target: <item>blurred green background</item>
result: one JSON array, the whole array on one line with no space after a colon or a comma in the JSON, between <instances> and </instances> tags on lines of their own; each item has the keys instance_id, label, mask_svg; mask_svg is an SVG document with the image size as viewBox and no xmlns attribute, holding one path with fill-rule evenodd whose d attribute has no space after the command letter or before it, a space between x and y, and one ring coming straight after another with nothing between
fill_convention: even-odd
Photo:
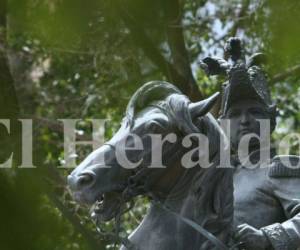
<instances>
[{"instance_id":1,"label":"blurred green background","mask_svg":"<svg viewBox=\"0 0 300 250\"><path fill-rule=\"evenodd\" d=\"M65 184L65 178L69 171L56 167L63 165L63 144L62 125L57 119L80 118L84 119L78 126L78 138L91 138L89 118L109 119L106 136L110 137L116 129L124 113L127 102L138 87L150 80L166 80L175 84L193 100L199 100L221 89L223 79L217 77L207 78L199 68L198 61L206 56L223 56L224 41L231 36L239 36L244 40L247 57L255 52L265 52L270 59L265 68L269 75L269 84L274 98L278 103L280 114L274 140L281 138L289 132L299 132L300 124L299 104L300 100L300 2L296 0L233 0L229 1L221 0L96 0L0 0L0 119L10 118L12 123L11 136L0 125L0 162L6 161L13 149L15 167L20 161L20 126L16 118L30 118L34 120L34 162L37 169L0 169L0 250L66 250L114 249L114 245L106 238L99 235L89 217L89 209L73 202ZM125 215L122 231L129 233L140 222L147 208L148 200L138 199L133 211ZM78 162L91 151L91 147L82 146L78 148ZM292 142L292 152L299 154L299 145L296 140ZM105 227L110 230L113 224L109 223Z\"/></svg>"}]
</instances>

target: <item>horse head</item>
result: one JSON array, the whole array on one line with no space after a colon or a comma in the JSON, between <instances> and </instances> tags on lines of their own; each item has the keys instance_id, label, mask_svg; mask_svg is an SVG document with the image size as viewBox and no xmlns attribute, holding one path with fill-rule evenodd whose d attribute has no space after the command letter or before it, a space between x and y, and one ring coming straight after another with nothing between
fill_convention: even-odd
<instances>
[{"instance_id":1,"label":"horse head","mask_svg":"<svg viewBox=\"0 0 300 250\"><path fill-rule=\"evenodd\" d=\"M195 119L205 116L215 102L218 94L197 103L193 103L174 86L165 82L154 81L146 84L136 91L128 104L125 116L118 131L109 141L86 157L86 158L68 177L68 182L76 200L83 203L92 204L97 203L94 215L101 221L106 221L111 219L117 215L122 209L122 205L133 197L144 192L158 188L158 179L162 178L172 166L178 162L178 158L183 152L181 142L183 135L199 132L199 128L194 124ZM153 145L153 136L148 135L158 135L162 138L170 138L161 147L161 153L157 151L154 155L153 150L158 150L159 145ZM156 166L157 162L153 161L153 157L157 156L157 154L161 154L162 158L161 162L163 166ZM117 151L126 147L126 157ZM168 189L170 185L164 184L164 190ZM140 140L139 147L137 141Z\"/></svg>"}]
</instances>

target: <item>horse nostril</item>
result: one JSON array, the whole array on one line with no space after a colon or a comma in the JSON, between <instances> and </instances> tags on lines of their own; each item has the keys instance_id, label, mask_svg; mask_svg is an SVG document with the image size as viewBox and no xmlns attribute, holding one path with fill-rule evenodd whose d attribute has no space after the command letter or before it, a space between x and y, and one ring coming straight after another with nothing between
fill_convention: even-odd
<instances>
[{"instance_id":1,"label":"horse nostril","mask_svg":"<svg viewBox=\"0 0 300 250\"><path fill-rule=\"evenodd\" d=\"M92 173L81 173L81 174L76 176L72 175L69 175L68 178L68 184L72 191L78 191L81 189L89 187L93 185L96 179L94 174Z\"/></svg>"},{"instance_id":2,"label":"horse nostril","mask_svg":"<svg viewBox=\"0 0 300 250\"><path fill-rule=\"evenodd\" d=\"M77 182L78 182L78 186L81 187L91 186L94 182L94 176L89 174L84 174L80 175Z\"/></svg>"},{"instance_id":3,"label":"horse nostril","mask_svg":"<svg viewBox=\"0 0 300 250\"><path fill-rule=\"evenodd\" d=\"M87 173L83 173L78 177L77 184L78 188L85 188L93 185L95 180L95 176L93 174Z\"/></svg>"}]
</instances>

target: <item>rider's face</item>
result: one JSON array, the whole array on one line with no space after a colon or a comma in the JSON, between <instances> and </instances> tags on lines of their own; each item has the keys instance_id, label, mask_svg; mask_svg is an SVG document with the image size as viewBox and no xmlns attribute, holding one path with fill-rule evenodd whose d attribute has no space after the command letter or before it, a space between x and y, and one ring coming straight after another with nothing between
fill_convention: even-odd
<instances>
[{"instance_id":1,"label":"rider's face","mask_svg":"<svg viewBox=\"0 0 300 250\"><path fill-rule=\"evenodd\" d=\"M226 114L226 118L230 120L230 128L231 142L234 147L237 148L238 144L243 136L247 134L253 133L259 136L260 134L260 125L258 119L270 119L270 115L266 110L263 104L255 100L241 100L231 105ZM259 143L258 140L250 140L250 146L255 146Z\"/></svg>"}]
</instances>

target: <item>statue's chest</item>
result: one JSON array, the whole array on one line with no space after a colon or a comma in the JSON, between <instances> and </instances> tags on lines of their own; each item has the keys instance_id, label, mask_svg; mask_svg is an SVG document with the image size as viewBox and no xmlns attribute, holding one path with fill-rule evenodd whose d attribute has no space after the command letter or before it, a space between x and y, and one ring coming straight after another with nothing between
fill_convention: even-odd
<instances>
[{"instance_id":1,"label":"statue's chest","mask_svg":"<svg viewBox=\"0 0 300 250\"><path fill-rule=\"evenodd\" d=\"M269 224L279 220L282 216L282 210L279 203L273 195L273 193L267 177L268 172L268 168L264 168L250 169L243 168L236 170L234 176L234 214L235 224L247 223L253 226L257 227L261 227Z\"/></svg>"},{"instance_id":2,"label":"statue's chest","mask_svg":"<svg viewBox=\"0 0 300 250\"><path fill-rule=\"evenodd\" d=\"M240 168L235 171L234 176L234 196L235 200L245 202L250 201L255 198L255 199L259 199L261 195L265 200L265 190L267 187L267 169L265 168L250 169L244 168Z\"/></svg>"}]
</instances>

